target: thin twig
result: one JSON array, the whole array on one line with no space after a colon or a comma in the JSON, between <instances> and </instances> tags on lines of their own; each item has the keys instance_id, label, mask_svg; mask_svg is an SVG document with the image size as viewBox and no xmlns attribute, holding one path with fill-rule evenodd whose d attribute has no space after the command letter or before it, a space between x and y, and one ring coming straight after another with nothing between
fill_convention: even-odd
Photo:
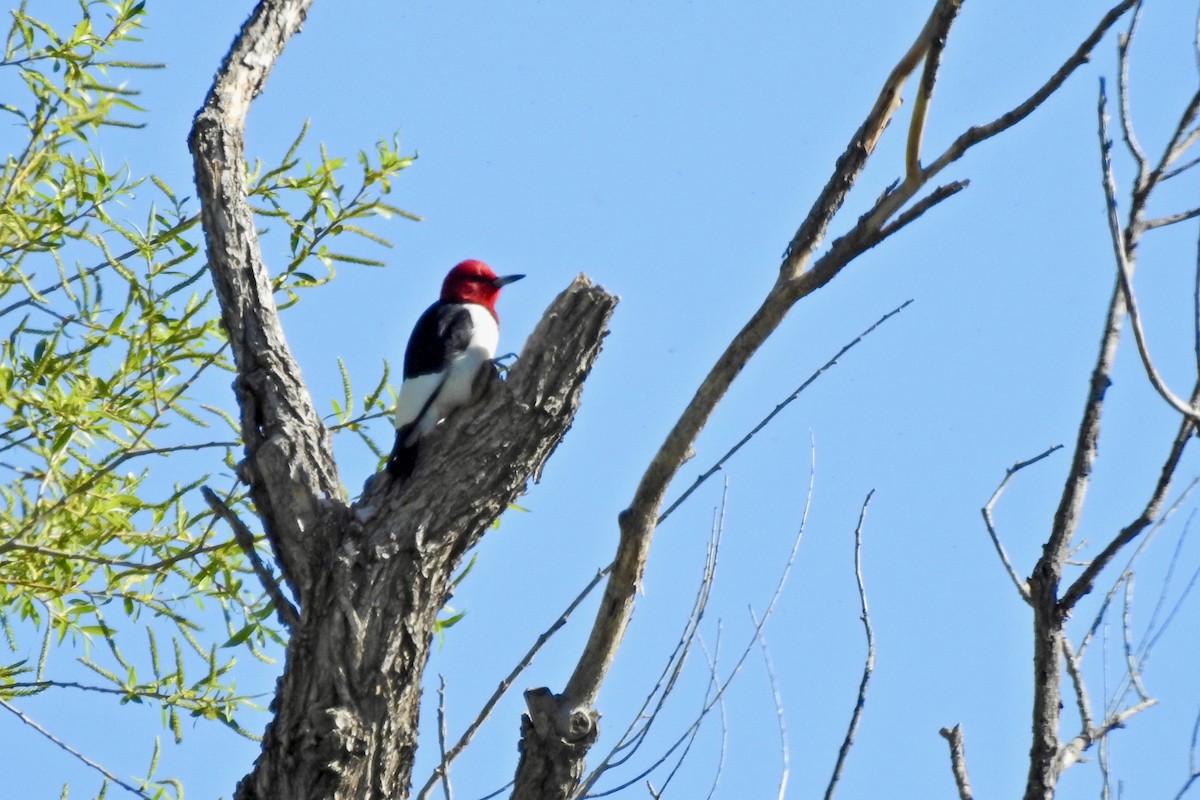
<instances>
[{"instance_id":1,"label":"thin twig","mask_svg":"<svg viewBox=\"0 0 1200 800\"><path fill-rule=\"evenodd\" d=\"M778 730L780 741L780 774L777 800L784 800L790 773L790 752L784 707L770 651L764 637L759 637L764 661L764 665L769 682L776 714ZM754 619L756 627L758 621Z\"/></svg>"},{"instance_id":2,"label":"thin twig","mask_svg":"<svg viewBox=\"0 0 1200 800\"><path fill-rule=\"evenodd\" d=\"M1135 654L1132 642L1132 633L1131 610L1133 595L1134 577L1131 575L1125 586L1124 599L1122 610L1122 641L1128 679L1142 701L1148 700L1149 696L1141 682L1139 662Z\"/></svg>"},{"instance_id":3,"label":"thin twig","mask_svg":"<svg viewBox=\"0 0 1200 800\"><path fill-rule=\"evenodd\" d=\"M1031 602L1030 590L1026 581L1021 578L1015 569L998 535L992 514L994 507L1010 481L1017 472L1038 462L1062 448L1064 445L1058 444L1027 460L1017 462L1007 470L1005 476L981 510L988 533L999 556L1019 594L1027 603Z\"/></svg>"},{"instance_id":4,"label":"thin twig","mask_svg":"<svg viewBox=\"0 0 1200 800\"><path fill-rule=\"evenodd\" d=\"M1085 682L1082 675L1080 663L1082 652L1073 652L1069 641L1063 636L1062 643L1062 651L1066 669L1074 687L1076 695L1077 707L1081 722L1081 729L1086 730L1093 728L1092 714Z\"/></svg>"},{"instance_id":5,"label":"thin twig","mask_svg":"<svg viewBox=\"0 0 1200 800\"><path fill-rule=\"evenodd\" d=\"M1174 549L1163 578L1158 584L1159 590L1157 598L1146 625L1146 629L1139 643L1138 649L1139 655L1147 649L1147 645L1155 631L1158 618L1165 604L1166 600L1183 547L1196 515L1196 509L1193 509L1184 523L1181 534L1177 537ZM1194 486L1200 479L1196 479L1192 482Z\"/></svg>"},{"instance_id":6,"label":"thin twig","mask_svg":"<svg viewBox=\"0 0 1200 800\"><path fill-rule=\"evenodd\" d=\"M510 781L496 790L478 799L479 800L491 800L513 786L515 781Z\"/></svg>"},{"instance_id":7,"label":"thin twig","mask_svg":"<svg viewBox=\"0 0 1200 800\"><path fill-rule=\"evenodd\" d=\"M1076 69L1089 61L1093 50L1108 31L1138 0L1123 0L1111 8L1076 49L1062 64L1059 69L1024 101L987 124L972 127L958 137L936 161L925 169L925 175L930 177L961 157L971 147L1006 130L1024 119L1049 98Z\"/></svg>"},{"instance_id":8,"label":"thin twig","mask_svg":"<svg viewBox=\"0 0 1200 800\"><path fill-rule=\"evenodd\" d=\"M854 550L854 566L861 611L861 619L865 631L867 646L867 653L854 708L847 731L839 749L838 755L831 778L824 795L825 800L832 800L856 733L864 710L868 686L874 669L875 653L874 636L870 618L861 563L862 532L868 507L874 493L872 488L863 502L855 531Z\"/></svg>"},{"instance_id":9,"label":"thin twig","mask_svg":"<svg viewBox=\"0 0 1200 800\"><path fill-rule=\"evenodd\" d=\"M721 734L719 756L716 767L706 800L712 800L715 795L725 768L728 752L728 736L729 732L727 708L724 696L719 696L718 705ZM706 703L709 692L717 688L717 674L716 669L719 664L722 629L718 621L716 642L711 656L701 639L700 645L709 669L709 682L706 688Z\"/></svg>"},{"instance_id":10,"label":"thin twig","mask_svg":"<svg viewBox=\"0 0 1200 800\"><path fill-rule=\"evenodd\" d=\"M1136 32L1142 9L1144 4L1139 0L1131 17L1129 29L1118 37L1118 96L1119 116L1124 140L1137 166L1136 184L1140 185L1144 182L1148 167L1148 159L1135 134L1130 108L1129 65L1128 51Z\"/></svg>"},{"instance_id":11,"label":"thin twig","mask_svg":"<svg viewBox=\"0 0 1200 800\"><path fill-rule=\"evenodd\" d=\"M692 484L658 517L658 526L697 489L712 476L723 468L724 464L767 425L786 407L822 375L836 365L843 356L873 332L913 303L914 299L910 299L885 314L851 341L846 344L801 384L723 455L707 470L696 478Z\"/></svg>"},{"instance_id":12,"label":"thin twig","mask_svg":"<svg viewBox=\"0 0 1200 800\"><path fill-rule=\"evenodd\" d=\"M1159 478L1142 513L1118 533L1089 564L1064 593L1058 605L1064 612L1068 612L1086 595L1090 592L1099 574L1126 545L1140 534L1158 516L1167 495L1186 446L1192 438L1194 424L1186 418L1181 424L1161 469ZM1200 397L1200 381L1192 397Z\"/></svg>"},{"instance_id":13,"label":"thin twig","mask_svg":"<svg viewBox=\"0 0 1200 800\"><path fill-rule=\"evenodd\" d=\"M1104 81L1101 77L1098 106L1099 130L1101 143L1102 183L1107 203L1107 216L1114 253L1118 268L1118 277L1138 352L1145 371L1156 391L1174 409L1195 423L1200 422L1200 415L1195 408L1172 392L1156 369L1150 356L1132 284L1132 272L1129 262L1129 247L1117 213L1116 187L1111 157L1112 142L1108 137L1107 100ZM1157 169L1148 180L1153 182Z\"/></svg>"},{"instance_id":14,"label":"thin twig","mask_svg":"<svg viewBox=\"0 0 1200 800\"><path fill-rule=\"evenodd\" d=\"M1105 597L1100 605L1091 625L1085 634L1076 652L1076 658L1082 659L1091 641L1100 630L1112 601L1129 575L1123 571L1106 593ZM1107 663L1107 658L1102 659Z\"/></svg>"},{"instance_id":15,"label":"thin twig","mask_svg":"<svg viewBox=\"0 0 1200 800\"><path fill-rule=\"evenodd\" d=\"M1171 169L1164 173L1160 179L1160 183L1177 176L1200 164L1200 156L1199 156L1178 167Z\"/></svg>"},{"instance_id":16,"label":"thin twig","mask_svg":"<svg viewBox=\"0 0 1200 800\"><path fill-rule=\"evenodd\" d=\"M973 800L973 796L969 781L966 765L962 732L960 724L956 724L953 728L941 728L939 734L948 741L952 769L960 800Z\"/></svg>"},{"instance_id":17,"label":"thin twig","mask_svg":"<svg viewBox=\"0 0 1200 800\"><path fill-rule=\"evenodd\" d=\"M686 742L690 742L703 721L717 704L722 703L726 692L754 648L763 628L774 612L795 562L799 546L802 541L812 504L815 475L815 444L811 452L812 467L809 478L807 494L796 535L793 540L791 549L766 608L758 624L752 632L752 637L741 651L726 680L720 684L713 698L707 701L688 729L683 732L655 764L626 783L602 793L589 795L595 797L610 794L641 780L665 761L672 753ZM586 796L599 775L599 770L593 770L576 791L576 797Z\"/></svg>"},{"instance_id":18,"label":"thin twig","mask_svg":"<svg viewBox=\"0 0 1200 800\"><path fill-rule=\"evenodd\" d=\"M807 261L820 245L830 224L840 209L901 103L900 90L929 51L932 41L943 37L954 16L946 14L949 7L959 5L960 0L938 0L925 24L906 53L902 56L886 79L871 109L837 161L832 175L815 200L813 205L787 247L780 274L791 280L803 274ZM908 186L909 196L925 181L921 180ZM883 222L897 209L893 208L878 221Z\"/></svg>"},{"instance_id":19,"label":"thin twig","mask_svg":"<svg viewBox=\"0 0 1200 800\"><path fill-rule=\"evenodd\" d=\"M438 702L437 713L438 735L439 750L442 764L447 765L442 771L442 783L444 790L445 800L453 800L446 751L445 678L439 674Z\"/></svg>"},{"instance_id":20,"label":"thin twig","mask_svg":"<svg viewBox=\"0 0 1200 800\"><path fill-rule=\"evenodd\" d=\"M633 756L640 748L674 688L689 654L711 595L725 527L729 485L726 479L719 507L715 508L702 572L694 601L682 631L661 673L620 739L595 769L597 773L620 766ZM618 760L617 753L626 752ZM665 782L658 791L667 788Z\"/></svg>"},{"instance_id":21,"label":"thin twig","mask_svg":"<svg viewBox=\"0 0 1200 800\"><path fill-rule=\"evenodd\" d=\"M1134 716L1157 704L1156 700L1148 699L1112 716L1100 727L1081 734L1061 749L1057 761L1057 768L1060 773L1078 761L1080 756L1095 743L1101 740L1113 730L1124 726L1127 721Z\"/></svg>"},{"instance_id":22,"label":"thin twig","mask_svg":"<svg viewBox=\"0 0 1200 800\"><path fill-rule=\"evenodd\" d=\"M1181 800L1191 787L1200 777L1200 766L1198 766L1197 753L1198 740L1200 740L1200 712L1198 712L1195 720L1193 726L1189 751L1189 775L1186 781L1175 796L1174 800Z\"/></svg>"},{"instance_id":23,"label":"thin twig","mask_svg":"<svg viewBox=\"0 0 1200 800\"><path fill-rule=\"evenodd\" d=\"M1175 616L1186 600L1200 575L1200 566L1194 573L1161 624L1156 627L1156 621L1165 599L1166 591L1178 559L1184 537L1181 534L1168 568L1168 573L1162 582L1162 589L1141 642L1135 649L1127 642L1126 662L1137 666L1134 672L1123 678L1119 690L1112 695L1106 713L1112 713L1123 704L1131 688L1137 689L1140 698L1145 699L1147 695L1140 685L1135 687L1132 682L1140 672L1144 671L1157 641L1169 628ZM1150 532L1144 537L1127 563L1121 578L1113 588L1105 602L1109 602L1122 583L1132 581L1134 566L1155 535L1188 499L1193 489L1200 483L1200 479L1194 479L1173 503L1158 519ZM1127 634L1131 627L1128 621L1130 590L1127 586L1123 623ZM1185 536L1190 526L1190 519L1184 530Z\"/></svg>"},{"instance_id":24,"label":"thin twig","mask_svg":"<svg viewBox=\"0 0 1200 800\"><path fill-rule=\"evenodd\" d=\"M38 302L38 298L62 288L68 284L91 276L116 262L121 262L139 255L144 251L140 246L126 252L103 261L65 280L61 280L19 301L14 302L0 310L0 318L19 308ZM201 217L197 214L183 220L171 228L158 234L150 239L145 245L156 248L169 238L174 238L194 225Z\"/></svg>"},{"instance_id":25,"label":"thin twig","mask_svg":"<svg viewBox=\"0 0 1200 800\"><path fill-rule=\"evenodd\" d=\"M249 560L253 569L274 605L281 622L291 631L297 630L300 623L300 614L294 605L285 596L279 584L262 560L257 551L253 534L235 513L215 492L206 486L201 488L202 495L216 516L224 520L230 527L238 544Z\"/></svg>"},{"instance_id":26,"label":"thin twig","mask_svg":"<svg viewBox=\"0 0 1200 800\"><path fill-rule=\"evenodd\" d=\"M127 569L136 572L156 572L180 561L220 549L227 546L227 542L209 545L202 544L156 562L147 564L123 559L85 553L58 550L54 548L25 544L12 540L0 544L0 554L11 550L54 558L77 560L104 566Z\"/></svg>"},{"instance_id":27,"label":"thin twig","mask_svg":"<svg viewBox=\"0 0 1200 800\"><path fill-rule=\"evenodd\" d=\"M610 572L613 564L596 572L591 580L551 625L538 638L518 663L500 683L470 724L454 745L449 749L417 795L418 800L424 800L451 764L468 746L481 726L489 717L494 708L519 676L532 662L537 654L550 638L566 624L570 616Z\"/></svg>"},{"instance_id":28,"label":"thin twig","mask_svg":"<svg viewBox=\"0 0 1200 800\"><path fill-rule=\"evenodd\" d=\"M1167 170L1200 138L1200 129L1189 130L1200 113L1200 90L1194 93L1184 110L1173 134L1166 146L1160 161L1143 186L1139 187L1141 197L1147 196L1162 179Z\"/></svg>"},{"instance_id":29,"label":"thin twig","mask_svg":"<svg viewBox=\"0 0 1200 800\"><path fill-rule=\"evenodd\" d=\"M890 223L880 226L877 235L868 239L869 246L873 247L900 230L918 218L934 206L963 190L969 187L971 181L963 179L939 186L923 198L917 201L907 209L901 213Z\"/></svg>"},{"instance_id":30,"label":"thin twig","mask_svg":"<svg viewBox=\"0 0 1200 800\"><path fill-rule=\"evenodd\" d=\"M1191 209L1162 217L1146 220L1143 225L1143 230L1150 230L1161 227L1167 226L1195 218L1200 215L1200 207L1196 207Z\"/></svg>"},{"instance_id":31,"label":"thin twig","mask_svg":"<svg viewBox=\"0 0 1200 800\"><path fill-rule=\"evenodd\" d=\"M4 690L18 690L29 689L28 694L35 694L51 688L69 688L89 692L118 695L127 699L134 698L146 698L158 700L169 700L173 698L171 694L153 690L143 690L137 689L104 687L78 683L71 681L45 680L7 683L3 685Z\"/></svg>"},{"instance_id":32,"label":"thin twig","mask_svg":"<svg viewBox=\"0 0 1200 800\"><path fill-rule=\"evenodd\" d=\"M0 705L20 719L23 723L32 728L49 741L88 767L101 774L106 780L119 786L132 794L147 800L153 800L152 796L119 778L96 762L90 759L51 733L11 704L4 700L0 699Z\"/></svg>"},{"instance_id":33,"label":"thin twig","mask_svg":"<svg viewBox=\"0 0 1200 800\"><path fill-rule=\"evenodd\" d=\"M1149 657L1150 652L1159 639L1166 631L1175 618L1193 589L1200 581L1200 565L1193 572L1191 577L1177 600L1168 613L1162 624L1153 634L1144 646L1140 655L1140 661L1144 664Z\"/></svg>"}]
</instances>

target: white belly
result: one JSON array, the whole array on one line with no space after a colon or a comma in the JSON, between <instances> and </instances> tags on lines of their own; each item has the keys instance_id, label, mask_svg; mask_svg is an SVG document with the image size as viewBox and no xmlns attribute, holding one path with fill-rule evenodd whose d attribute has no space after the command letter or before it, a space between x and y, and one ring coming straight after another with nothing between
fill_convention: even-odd
<instances>
[{"instance_id":1,"label":"white belly","mask_svg":"<svg viewBox=\"0 0 1200 800\"><path fill-rule=\"evenodd\" d=\"M404 380L397 402L394 425L397 429L414 425L406 444L413 444L455 410L469 404L472 398L475 379L480 369L488 364L495 356L499 334L497 321L488 310L476 304L467 304L466 307L471 316L473 327L471 342L467 348L453 358L443 373L423 375ZM437 396L426 409L430 397L435 391Z\"/></svg>"}]
</instances>

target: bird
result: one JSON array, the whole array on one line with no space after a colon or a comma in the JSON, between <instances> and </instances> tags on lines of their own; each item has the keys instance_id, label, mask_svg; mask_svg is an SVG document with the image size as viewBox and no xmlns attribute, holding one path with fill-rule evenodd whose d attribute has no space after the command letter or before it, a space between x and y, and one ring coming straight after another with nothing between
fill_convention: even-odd
<instances>
[{"instance_id":1,"label":"bird","mask_svg":"<svg viewBox=\"0 0 1200 800\"><path fill-rule=\"evenodd\" d=\"M405 351L402 385L397 400L394 419L396 434L394 446L386 466L387 472L396 479L407 479L414 469L419 441L452 412L472 402L474 382L480 370L491 365L499 340L499 322L495 307L501 288L526 276L520 274L497 276L489 266L479 260L465 260L453 267L444 279L439 300L426 309L416 322Z\"/></svg>"}]
</instances>

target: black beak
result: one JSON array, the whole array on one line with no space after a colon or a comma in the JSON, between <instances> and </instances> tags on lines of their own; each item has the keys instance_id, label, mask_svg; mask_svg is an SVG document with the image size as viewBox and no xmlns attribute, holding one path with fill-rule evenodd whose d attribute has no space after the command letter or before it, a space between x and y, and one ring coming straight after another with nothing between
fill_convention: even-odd
<instances>
[{"instance_id":1,"label":"black beak","mask_svg":"<svg viewBox=\"0 0 1200 800\"><path fill-rule=\"evenodd\" d=\"M495 278L491 282L494 287L498 289L504 286L519 280L526 276L522 274L517 274L513 275L501 276Z\"/></svg>"}]
</instances>

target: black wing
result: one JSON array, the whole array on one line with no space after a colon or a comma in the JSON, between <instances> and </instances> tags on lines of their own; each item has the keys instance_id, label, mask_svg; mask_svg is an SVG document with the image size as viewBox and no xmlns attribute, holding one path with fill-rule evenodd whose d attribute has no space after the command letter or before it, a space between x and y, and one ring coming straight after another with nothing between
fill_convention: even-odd
<instances>
[{"instance_id":1,"label":"black wing","mask_svg":"<svg viewBox=\"0 0 1200 800\"><path fill-rule=\"evenodd\" d=\"M417 321L406 349L403 376L407 378L441 371L457 355L465 350L470 343L473 333L473 321L467 308L462 304L439 301L428 308ZM442 347L428 347L428 342L440 342Z\"/></svg>"}]
</instances>

